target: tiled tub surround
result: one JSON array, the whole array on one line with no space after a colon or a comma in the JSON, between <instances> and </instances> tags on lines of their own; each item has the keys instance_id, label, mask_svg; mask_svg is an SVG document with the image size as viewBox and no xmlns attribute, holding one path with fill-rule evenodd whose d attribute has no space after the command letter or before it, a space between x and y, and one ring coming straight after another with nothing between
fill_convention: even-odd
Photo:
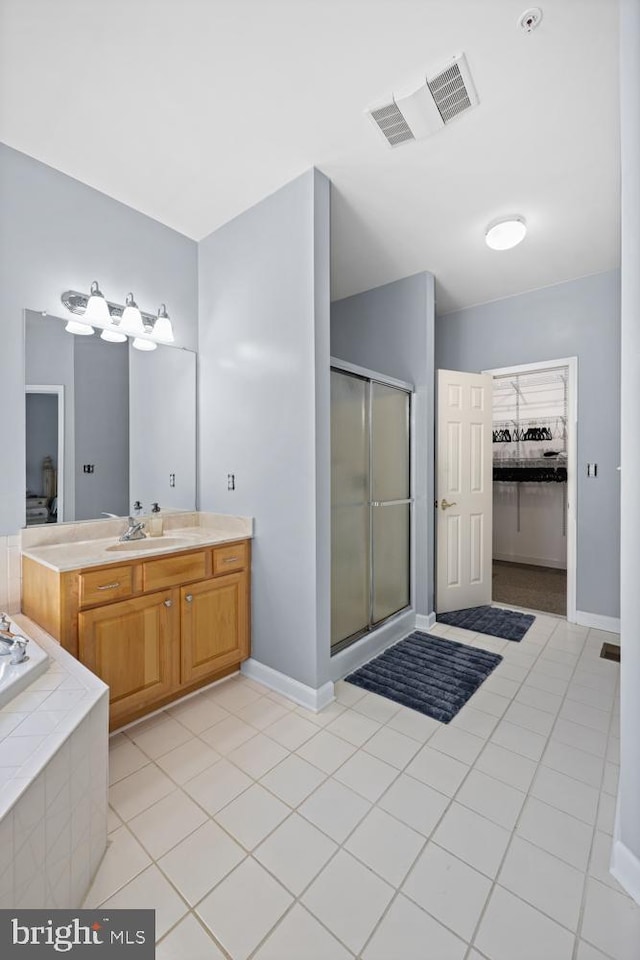
<instances>
[{"instance_id":1,"label":"tiled tub surround","mask_svg":"<svg viewBox=\"0 0 640 960\"><path fill-rule=\"evenodd\" d=\"M315 715L239 675L114 735L110 745L110 844L85 905L154 907L157 912L158 960L195 957L270 960L484 960L639 960L640 910L608 872L618 774L618 665L598 658L601 644L613 636L541 614L519 645L438 625L433 632L500 652L505 659L448 726L342 682L336 685L337 701Z\"/></svg>"},{"instance_id":2,"label":"tiled tub surround","mask_svg":"<svg viewBox=\"0 0 640 960\"><path fill-rule=\"evenodd\" d=\"M106 686L27 618L17 615L14 619L21 632L38 642L50 658L48 669L0 710L0 908L79 907L103 856L106 844L107 808L108 691Z\"/></svg>"},{"instance_id":3,"label":"tiled tub surround","mask_svg":"<svg viewBox=\"0 0 640 960\"><path fill-rule=\"evenodd\" d=\"M34 642L31 638L27 637L29 643L26 651L27 657L23 662L12 664L13 653L5 652L0 659L0 708L4 707L14 698L47 670L49 657L40 645ZM20 636L24 635L14 621L10 626L12 634ZM3 644L3 650L11 650Z\"/></svg>"},{"instance_id":4,"label":"tiled tub surround","mask_svg":"<svg viewBox=\"0 0 640 960\"><path fill-rule=\"evenodd\" d=\"M164 532L162 537L155 538L147 537L143 542L132 541L130 550L110 551L128 525L124 518L26 528L21 533L22 554L59 572L97 565L111 564L176 551L252 537L253 519L218 514L177 512L164 514ZM171 545L174 538L180 539L179 545Z\"/></svg>"}]
</instances>

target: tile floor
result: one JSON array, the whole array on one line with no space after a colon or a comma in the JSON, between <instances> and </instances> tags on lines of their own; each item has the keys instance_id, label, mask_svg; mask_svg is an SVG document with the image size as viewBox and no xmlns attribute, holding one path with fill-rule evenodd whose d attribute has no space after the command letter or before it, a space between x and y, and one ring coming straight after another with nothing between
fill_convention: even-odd
<instances>
[{"instance_id":1,"label":"tile floor","mask_svg":"<svg viewBox=\"0 0 640 960\"><path fill-rule=\"evenodd\" d=\"M516 960L637 960L640 955L640 910L608 872L619 764L618 664L599 659L600 645L612 636L541 614L520 645L437 625L433 632L501 652L505 659L448 726L344 683L336 684L337 700L316 716L239 675L114 737L111 742L110 845L85 905L154 907L157 911L158 960L248 960Z\"/></svg>"}]
</instances>

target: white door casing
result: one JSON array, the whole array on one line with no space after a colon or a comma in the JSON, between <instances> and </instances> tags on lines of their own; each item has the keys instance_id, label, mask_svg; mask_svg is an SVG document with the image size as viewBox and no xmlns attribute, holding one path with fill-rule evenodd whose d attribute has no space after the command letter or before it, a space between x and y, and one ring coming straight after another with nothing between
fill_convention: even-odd
<instances>
[{"instance_id":1,"label":"white door casing","mask_svg":"<svg viewBox=\"0 0 640 960\"><path fill-rule=\"evenodd\" d=\"M492 376L439 369L438 382L436 491L436 547L437 553L436 608L439 613L492 603Z\"/></svg>"}]
</instances>

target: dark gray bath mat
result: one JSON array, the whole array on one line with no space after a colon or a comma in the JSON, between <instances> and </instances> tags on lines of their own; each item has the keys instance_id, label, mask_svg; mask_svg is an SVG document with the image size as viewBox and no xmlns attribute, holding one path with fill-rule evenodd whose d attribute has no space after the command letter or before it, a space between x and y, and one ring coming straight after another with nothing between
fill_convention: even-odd
<instances>
[{"instance_id":1,"label":"dark gray bath mat","mask_svg":"<svg viewBox=\"0 0 640 960\"><path fill-rule=\"evenodd\" d=\"M448 723L501 661L502 656L471 646L416 631L344 679L348 682L427 715L441 722Z\"/></svg>"},{"instance_id":2,"label":"dark gray bath mat","mask_svg":"<svg viewBox=\"0 0 640 960\"><path fill-rule=\"evenodd\" d=\"M533 615L486 605L437 615L437 620L442 623L493 636L508 640L520 642L535 619Z\"/></svg>"}]
</instances>

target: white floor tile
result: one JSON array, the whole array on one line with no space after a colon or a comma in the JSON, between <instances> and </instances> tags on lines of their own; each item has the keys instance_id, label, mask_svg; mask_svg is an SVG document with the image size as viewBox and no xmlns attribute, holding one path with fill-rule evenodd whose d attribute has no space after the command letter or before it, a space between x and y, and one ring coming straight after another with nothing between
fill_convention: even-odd
<instances>
[{"instance_id":1,"label":"white floor tile","mask_svg":"<svg viewBox=\"0 0 640 960\"><path fill-rule=\"evenodd\" d=\"M457 801L487 818L497 824L509 830L513 829L525 799L525 794L520 791L477 770L472 770L456 797Z\"/></svg>"},{"instance_id":2,"label":"white floor tile","mask_svg":"<svg viewBox=\"0 0 640 960\"><path fill-rule=\"evenodd\" d=\"M353 705L353 709L357 712L362 714L377 722L385 723L389 720L402 708L401 704L371 692L370 692L360 699Z\"/></svg>"},{"instance_id":3,"label":"white floor tile","mask_svg":"<svg viewBox=\"0 0 640 960\"><path fill-rule=\"evenodd\" d=\"M129 739L122 735L116 743L111 742L109 748L109 781L111 785L133 773L151 762L149 757L144 753Z\"/></svg>"},{"instance_id":4,"label":"white floor tile","mask_svg":"<svg viewBox=\"0 0 640 960\"><path fill-rule=\"evenodd\" d=\"M512 841L498 878L498 883L574 932L577 928L584 884L584 874L578 870L525 840L515 836Z\"/></svg>"},{"instance_id":5,"label":"white floor tile","mask_svg":"<svg viewBox=\"0 0 640 960\"><path fill-rule=\"evenodd\" d=\"M411 901L400 894L393 903L361 955L364 960L425 960L428 956L438 960L460 960L464 957L467 945Z\"/></svg>"},{"instance_id":6,"label":"white floor tile","mask_svg":"<svg viewBox=\"0 0 640 960\"><path fill-rule=\"evenodd\" d=\"M490 741L475 762L475 768L509 785L526 792L529 788L537 767L536 762L530 759L498 745Z\"/></svg>"},{"instance_id":7,"label":"white floor tile","mask_svg":"<svg viewBox=\"0 0 640 960\"><path fill-rule=\"evenodd\" d=\"M236 712L238 718L260 730L264 729L289 713L285 708L269 698L264 697L255 700Z\"/></svg>"},{"instance_id":8,"label":"white floor tile","mask_svg":"<svg viewBox=\"0 0 640 960\"><path fill-rule=\"evenodd\" d=\"M490 960L562 960L571 960L575 936L567 930L500 886L495 886L474 941L476 947Z\"/></svg>"},{"instance_id":9,"label":"white floor tile","mask_svg":"<svg viewBox=\"0 0 640 960\"><path fill-rule=\"evenodd\" d=\"M362 751L358 751L343 764L335 773L333 777L366 799L372 802L376 801L397 777L398 773L396 768Z\"/></svg>"},{"instance_id":10,"label":"white floor tile","mask_svg":"<svg viewBox=\"0 0 640 960\"><path fill-rule=\"evenodd\" d=\"M567 698L562 707L559 715L560 717L580 724L602 733L607 734L609 729L610 719L610 712L601 710L593 706Z\"/></svg>"},{"instance_id":11,"label":"white floor tile","mask_svg":"<svg viewBox=\"0 0 640 960\"><path fill-rule=\"evenodd\" d=\"M587 888L581 932L582 938L617 960L637 960L640 937L640 906L629 898L590 878L587 882Z\"/></svg>"},{"instance_id":12,"label":"white floor tile","mask_svg":"<svg viewBox=\"0 0 640 960\"><path fill-rule=\"evenodd\" d=\"M126 827L122 826L110 834L108 846L83 905L86 909L98 906L150 865L151 859L143 848Z\"/></svg>"},{"instance_id":13,"label":"white floor tile","mask_svg":"<svg viewBox=\"0 0 640 960\"><path fill-rule=\"evenodd\" d=\"M601 831L597 830L594 836L592 851L589 866L589 875L610 887L614 890L626 896L628 895L610 872L610 866L613 837Z\"/></svg>"},{"instance_id":14,"label":"white floor tile","mask_svg":"<svg viewBox=\"0 0 640 960\"><path fill-rule=\"evenodd\" d=\"M491 888L491 881L468 865L433 843L429 842L402 887L403 892L434 917L465 940L470 941Z\"/></svg>"},{"instance_id":15,"label":"white floor tile","mask_svg":"<svg viewBox=\"0 0 640 960\"><path fill-rule=\"evenodd\" d=\"M432 736L435 731L441 728L442 724L434 719L414 710L402 706L401 709L388 721L387 726L414 739L424 743Z\"/></svg>"},{"instance_id":16,"label":"white floor tile","mask_svg":"<svg viewBox=\"0 0 640 960\"><path fill-rule=\"evenodd\" d=\"M188 912L188 907L156 866L153 864L102 904L102 906L114 909L155 909L156 925L156 938L159 939Z\"/></svg>"},{"instance_id":17,"label":"white floor tile","mask_svg":"<svg viewBox=\"0 0 640 960\"><path fill-rule=\"evenodd\" d=\"M550 734L552 728L554 723L554 716L544 711L537 708L515 700L505 713L504 717L505 721L512 723L546 737Z\"/></svg>"},{"instance_id":18,"label":"white floor tile","mask_svg":"<svg viewBox=\"0 0 640 960\"><path fill-rule=\"evenodd\" d=\"M129 821L129 828L155 861L200 826L207 818L206 813L181 791L177 789Z\"/></svg>"},{"instance_id":19,"label":"white floor tile","mask_svg":"<svg viewBox=\"0 0 640 960\"><path fill-rule=\"evenodd\" d=\"M156 960L199 960L225 960L224 955L209 934L191 913L177 924L156 948Z\"/></svg>"},{"instance_id":20,"label":"white floor tile","mask_svg":"<svg viewBox=\"0 0 640 960\"><path fill-rule=\"evenodd\" d=\"M608 960L610 959L594 947L587 943L586 941L580 940L577 947L576 960Z\"/></svg>"},{"instance_id":21,"label":"white floor tile","mask_svg":"<svg viewBox=\"0 0 640 960\"><path fill-rule=\"evenodd\" d=\"M569 746L575 747L603 758L607 751L607 738L605 734L563 718L558 718L553 733L553 738L562 742Z\"/></svg>"},{"instance_id":22,"label":"white floor tile","mask_svg":"<svg viewBox=\"0 0 640 960\"><path fill-rule=\"evenodd\" d=\"M615 695L613 691L597 690L589 687L585 687L577 683L571 682L567 691L567 698L576 701L583 703L601 710L611 712L615 701Z\"/></svg>"},{"instance_id":23,"label":"white floor tile","mask_svg":"<svg viewBox=\"0 0 640 960\"><path fill-rule=\"evenodd\" d=\"M166 795L176 789L174 782L154 765L150 764L114 784L109 790L109 801L119 816L126 821L146 809Z\"/></svg>"},{"instance_id":24,"label":"white floor tile","mask_svg":"<svg viewBox=\"0 0 640 960\"><path fill-rule=\"evenodd\" d=\"M443 726L443 727L432 736L429 741L429 747L440 751L468 765L473 763L484 746L484 741L480 738L468 733L464 730L451 725Z\"/></svg>"},{"instance_id":25,"label":"white floor tile","mask_svg":"<svg viewBox=\"0 0 640 960\"><path fill-rule=\"evenodd\" d=\"M290 813L289 808L259 784L254 784L215 815L217 822L243 846L250 851L279 825Z\"/></svg>"},{"instance_id":26,"label":"white floor tile","mask_svg":"<svg viewBox=\"0 0 640 960\"><path fill-rule=\"evenodd\" d=\"M199 739L195 738L159 757L156 761L157 765L175 781L181 785L212 765L220 759L220 754Z\"/></svg>"},{"instance_id":27,"label":"white floor tile","mask_svg":"<svg viewBox=\"0 0 640 960\"><path fill-rule=\"evenodd\" d=\"M252 780L234 765L223 759L184 784L184 790L201 806L211 815L215 814L245 790L252 785Z\"/></svg>"},{"instance_id":28,"label":"white floor tile","mask_svg":"<svg viewBox=\"0 0 640 960\"><path fill-rule=\"evenodd\" d=\"M454 795L470 769L467 765L426 745L416 756L406 769L406 773L450 797Z\"/></svg>"},{"instance_id":29,"label":"white floor tile","mask_svg":"<svg viewBox=\"0 0 640 960\"><path fill-rule=\"evenodd\" d=\"M170 932L156 948L156 960L186 960L187 956L191 960L225 960L225 956L211 938L202 925L192 914L188 915Z\"/></svg>"},{"instance_id":30,"label":"white floor tile","mask_svg":"<svg viewBox=\"0 0 640 960\"><path fill-rule=\"evenodd\" d=\"M531 795L589 824L593 824L596 819L598 800L598 791L594 788L554 770L541 765L538 770L530 791Z\"/></svg>"},{"instance_id":31,"label":"white floor tile","mask_svg":"<svg viewBox=\"0 0 640 960\"><path fill-rule=\"evenodd\" d=\"M254 857L293 894L298 897L325 865L337 849L337 845L310 823L297 814L292 814L254 851Z\"/></svg>"},{"instance_id":32,"label":"white floor tile","mask_svg":"<svg viewBox=\"0 0 640 960\"><path fill-rule=\"evenodd\" d=\"M558 857L579 870L586 871L593 834L592 826L550 805L530 796L525 803L517 827L517 834Z\"/></svg>"},{"instance_id":33,"label":"white floor tile","mask_svg":"<svg viewBox=\"0 0 640 960\"><path fill-rule=\"evenodd\" d=\"M478 691L474 693L468 702L472 707L487 713L498 718L502 717L511 702L510 698L485 690L483 684Z\"/></svg>"},{"instance_id":34,"label":"white floor tile","mask_svg":"<svg viewBox=\"0 0 640 960\"><path fill-rule=\"evenodd\" d=\"M253 737L257 735L257 729L234 716L229 716L205 731L199 736L219 753L225 755L238 747Z\"/></svg>"},{"instance_id":35,"label":"white floor tile","mask_svg":"<svg viewBox=\"0 0 640 960\"><path fill-rule=\"evenodd\" d=\"M193 906L245 858L245 853L239 845L213 821L209 820L158 861L158 865L185 899Z\"/></svg>"},{"instance_id":36,"label":"white floor tile","mask_svg":"<svg viewBox=\"0 0 640 960\"><path fill-rule=\"evenodd\" d=\"M351 950L356 954L361 950L393 896L393 889L346 852L340 850L301 898L305 906Z\"/></svg>"},{"instance_id":37,"label":"white floor tile","mask_svg":"<svg viewBox=\"0 0 640 960\"><path fill-rule=\"evenodd\" d=\"M208 695L217 705L230 712L236 713L249 704L260 698L264 692L264 688L255 689L251 686L236 679L234 679L218 685L208 692Z\"/></svg>"},{"instance_id":38,"label":"white floor tile","mask_svg":"<svg viewBox=\"0 0 640 960\"><path fill-rule=\"evenodd\" d=\"M337 781L329 779L310 795L298 809L300 813L338 843L342 843L366 814L370 808L370 804L360 796Z\"/></svg>"},{"instance_id":39,"label":"white floor tile","mask_svg":"<svg viewBox=\"0 0 640 960\"><path fill-rule=\"evenodd\" d=\"M400 770L404 768L421 748L421 743L385 725L366 742L362 749Z\"/></svg>"},{"instance_id":40,"label":"white floor tile","mask_svg":"<svg viewBox=\"0 0 640 960\"><path fill-rule=\"evenodd\" d=\"M295 750L317 733L317 726L293 712L290 712L266 728L264 733L290 751Z\"/></svg>"},{"instance_id":41,"label":"white floor tile","mask_svg":"<svg viewBox=\"0 0 640 960\"><path fill-rule=\"evenodd\" d=\"M198 905L197 912L203 921L233 960L245 960L283 915L293 901L291 895L252 858L247 858Z\"/></svg>"},{"instance_id":42,"label":"white floor tile","mask_svg":"<svg viewBox=\"0 0 640 960\"><path fill-rule=\"evenodd\" d=\"M424 836L411 829L382 810L374 807L356 829L345 844L345 849L373 870L383 879L394 887L399 887L425 843Z\"/></svg>"},{"instance_id":43,"label":"white floor tile","mask_svg":"<svg viewBox=\"0 0 640 960\"><path fill-rule=\"evenodd\" d=\"M167 709L167 713L193 733L197 735L230 715L213 701L210 697L197 696Z\"/></svg>"},{"instance_id":44,"label":"white floor tile","mask_svg":"<svg viewBox=\"0 0 640 960\"><path fill-rule=\"evenodd\" d=\"M563 698L569 685L567 680L551 677L546 674L535 669L535 666L527 676L526 686L531 686L543 691L550 693Z\"/></svg>"},{"instance_id":45,"label":"white floor tile","mask_svg":"<svg viewBox=\"0 0 640 960\"><path fill-rule=\"evenodd\" d=\"M584 782L599 789L601 784L604 764L604 759L593 754L571 747L552 737L549 742L542 759L544 765Z\"/></svg>"},{"instance_id":46,"label":"white floor tile","mask_svg":"<svg viewBox=\"0 0 640 960\"><path fill-rule=\"evenodd\" d=\"M487 876L495 878L511 836L510 832L458 803L453 801L432 837L433 841Z\"/></svg>"},{"instance_id":47,"label":"white floor tile","mask_svg":"<svg viewBox=\"0 0 640 960\"><path fill-rule=\"evenodd\" d=\"M292 807L296 807L318 787L325 778L325 773L295 754L290 754L288 757L262 777L260 782L279 798Z\"/></svg>"},{"instance_id":48,"label":"white floor tile","mask_svg":"<svg viewBox=\"0 0 640 960\"><path fill-rule=\"evenodd\" d=\"M483 687L486 692L490 692L509 699L513 698L519 689L520 684L516 681L511 680L498 676L494 673L487 678L483 683Z\"/></svg>"},{"instance_id":49,"label":"white floor tile","mask_svg":"<svg viewBox=\"0 0 640 960\"><path fill-rule=\"evenodd\" d=\"M341 944L300 904L295 904L270 935L255 955L254 960L305 960L352 960L352 954Z\"/></svg>"},{"instance_id":50,"label":"white floor tile","mask_svg":"<svg viewBox=\"0 0 640 960\"><path fill-rule=\"evenodd\" d=\"M335 683L334 692L337 701L346 707L351 706L366 695L367 691L355 685L340 679Z\"/></svg>"},{"instance_id":51,"label":"white floor tile","mask_svg":"<svg viewBox=\"0 0 640 960\"><path fill-rule=\"evenodd\" d=\"M380 727L380 723L353 710L347 710L328 725L327 732L337 736L357 747L361 747Z\"/></svg>"},{"instance_id":52,"label":"white floor tile","mask_svg":"<svg viewBox=\"0 0 640 960\"><path fill-rule=\"evenodd\" d=\"M616 797L618 791L619 777L619 766L606 760L602 788L603 791Z\"/></svg>"},{"instance_id":53,"label":"white floor tile","mask_svg":"<svg viewBox=\"0 0 640 960\"><path fill-rule=\"evenodd\" d=\"M288 751L278 743L259 732L258 734L234 750L228 753L227 758L252 778L258 779L288 756Z\"/></svg>"},{"instance_id":54,"label":"white floor tile","mask_svg":"<svg viewBox=\"0 0 640 960\"><path fill-rule=\"evenodd\" d=\"M146 754L153 759L186 742L192 738L193 734L182 725L167 714L162 714L157 717L142 722L127 730L128 737Z\"/></svg>"},{"instance_id":55,"label":"white floor tile","mask_svg":"<svg viewBox=\"0 0 640 960\"><path fill-rule=\"evenodd\" d=\"M356 748L351 744L325 730L322 730L296 751L301 757L328 774L332 773L340 766L354 753Z\"/></svg>"},{"instance_id":56,"label":"white floor tile","mask_svg":"<svg viewBox=\"0 0 640 960\"><path fill-rule=\"evenodd\" d=\"M377 806L388 812L398 819L426 837L430 835L451 801L448 797L410 776L402 774L379 800Z\"/></svg>"},{"instance_id":57,"label":"white floor tile","mask_svg":"<svg viewBox=\"0 0 640 960\"><path fill-rule=\"evenodd\" d=\"M546 737L502 719L492 736L491 741L505 748L535 761L539 761L543 753L546 743Z\"/></svg>"},{"instance_id":58,"label":"white floor tile","mask_svg":"<svg viewBox=\"0 0 640 960\"><path fill-rule=\"evenodd\" d=\"M596 823L599 830L611 835L613 834L614 830L616 810L616 798L603 792L600 796Z\"/></svg>"},{"instance_id":59,"label":"white floor tile","mask_svg":"<svg viewBox=\"0 0 640 960\"><path fill-rule=\"evenodd\" d=\"M455 716L450 725L453 728L461 728L467 732L483 739L487 739L490 736L498 722L498 718L471 706L467 703Z\"/></svg>"},{"instance_id":60,"label":"white floor tile","mask_svg":"<svg viewBox=\"0 0 640 960\"><path fill-rule=\"evenodd\" d=\"M309 710L301 706L295 707L295 713L312 723L317 727L321 728L326 726L347 709L344 705L334 700L321 710L317 712Z\"/></svg>"}]
</instances>

